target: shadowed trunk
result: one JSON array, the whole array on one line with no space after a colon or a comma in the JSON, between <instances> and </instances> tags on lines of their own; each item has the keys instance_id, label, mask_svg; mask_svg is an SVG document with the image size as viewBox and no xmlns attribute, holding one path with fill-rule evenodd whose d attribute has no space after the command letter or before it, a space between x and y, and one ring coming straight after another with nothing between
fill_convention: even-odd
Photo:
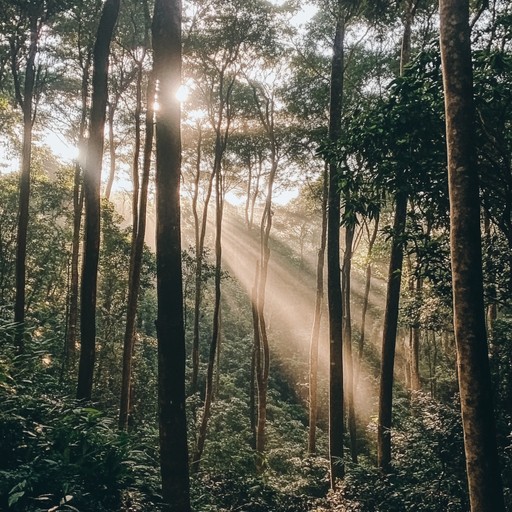
<instances>
[{"instance_id":1,"label":"shadowed trunk","mask_svg":"<svg viewBox=\"0 0 512 512\"><path fill-rule=\"evenodd\" d=\"M403 259L403 237L406 219L408 198L404 185L401 170L397 169L397 176L396 180L398 189L395 196L395 211L391 251L388 278L383 332L379 404L377 436L378 467L384 472L389 472L391 468L391 438L394 366L400 294ZM409 63L411 52L411 40L412 26L416 2L412 0L408 0L405 7L404 24L400 64L400 75L403 75L405 66Z\"/></svg>"},{"instance_id":2,"label":"shadowed trunk","mask_svg":"<svg viewBox=\"0 0 512 512\"><path fill-rule=\"evenodd\" d=\"M176 95L181 83L182 48L181 42L182 8L179 0L155 0L152 30L154 54L154 72L158 87L159 109L156 116L156 217L157 287L158 315L157 319L158 353L158 399L160 462L163 500L167 510L174 512L190 512L190 491L188 463L187 428L185 404L185 369L186 363L183 309L183 289L181 259L180 204L181 150L180 107Z\"/></svg>"},{"instance_id":3,"label":"shadowed trunk","mask_svg":"<svg viewBox=\"0 0 512 512\"><path fill-rule=\"evenodd\" d=\"M328 305L329 319L330 366L329 391L329 447L330 481L331 488L335 490L337 478L344 478L343 442L344 432L344 411L342 350L342 294L340 276L340 195L338 183L338 170L335 164L329 163L329 174L327 242ZM329 114L329 138L331 142L336 142L340 135L343 91L344 47L345 23L342 2L339 0L331 69L330 109Z\"/></svg>"},{"instance_id":4,"label":"shadowed trunk","mask_svg":"<svg viewBox=\"0 0 512 512\"><path fill-rule=\"evenodd\" d=\"M350 225L345 227L345 251L343 260L342 273L343 325L343 345L344 357L343 362L345 397L347 412L347 421L350 438L350 450L352 461L357 463L357 441L356 422L354 402L354 388L353 369L352 346L351 298L351 269L354 233L354 226ZM346 196L347 204L349 201L349 195L347 192Z\"/></svg>"},{"instance_id":5,"label":"shadowed trunk","mask_svg":"<svg viewBox=\"0 0 512 512\"><path fill-rule=\"evenodd\" d=\"M92 97L89 127L89 137L84 175L85 221L85 234L82 275L81 304L81 346L77 392L77 399L91 400L95 357L96 325L96 304L97 282L100 239L100 191L102 159L103 155L105 117L107 98L108 60L111 41L119 10L120 0L107 0L103 7L93 53Z\"/></svg>"}]
</instances>

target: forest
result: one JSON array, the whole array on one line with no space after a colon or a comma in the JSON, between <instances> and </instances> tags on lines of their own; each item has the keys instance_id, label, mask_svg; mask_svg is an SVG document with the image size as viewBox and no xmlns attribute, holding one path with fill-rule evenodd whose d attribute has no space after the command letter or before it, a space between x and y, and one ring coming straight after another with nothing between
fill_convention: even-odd
<instances>
[{"instance_id":1,"label":"forest","mask_svg":"<svg viewBox=\"0 0 512 512\"><path fill-rule=\"evenodd\" d=\"M0 0L0 511L341 512L512 512L512 3L505 0L111 0Z\"/></svg>"}]
</instances>

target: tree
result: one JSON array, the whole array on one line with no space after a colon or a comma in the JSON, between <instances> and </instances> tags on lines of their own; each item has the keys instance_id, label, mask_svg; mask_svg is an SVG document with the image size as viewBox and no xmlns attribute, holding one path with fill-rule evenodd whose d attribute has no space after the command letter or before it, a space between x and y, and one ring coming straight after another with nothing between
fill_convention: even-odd
<instances>
[{"instance_id":1,"label":"tree","mask_svg":"<svg viewBox=\"0 0 512 512\"><path fill-rule=\"evenodd\" d=\"M147 90L147 106L145 122L145 138L143 154L143 163L142 176L139 201L134 200L133 205L134 211L133 215L132 246L130 266L126 327L125 331L123 361L123 375L119 422L120 428L127 429L131 403L131 382L132 360L135 341L137 308L141 276L142 261L146 228L147 201L153 141L154 112L151 103L155 95L155 84L153 79L150 75ZM134 163L134 187L138 187L138 164ZM139 195L134 193L135 198Z\"/></svg>"},{"instance_id":2,"label":"tree","mask_svg":"<svg viewBox=\"0 0 512 512\"><path fill-rule=\"evenodd\" d=\"M156 150L157 280L158 314L156 323L158 340L158 395L160 458L163 497L168 509L177 512L190 512L187 434L185 403L185 340L183 310L183 292L181 259L180 202L181 145L180 122L181 118L180 105L176 95L181 83L182 50L181 45L182 8L179 0L156 0L153 15L152 32L154 55L154 72L158 87L159 108L156 118Z\"/></svg>"},{"instance_id":3,"label":"tree","mask_svg":"<svg viewBox=\"0 0 512 512\"><path fill-rule=\"evenodd\" d=\"M377 437L378 455L378 467L384 471L389 471L391 462L391 439L392 403L395 353L403 257L404 252L403 241L407 211L408 196L406 184L400 182L403 178L397 178L398 186L395 196L395 210L389 267L383 332L380 387L379 398L379 413ZM411 51L411 35L413 19L418 0L407 0L405 10L403 23L404 27L400 65L400 74L403 75L405 66L409 63ZM398 174L403 170L397 169Z\"/></svg>"},{"instance_id":4,"label":"tree","mask_svg":"<svg viewBox=\"0 0 512 512\"><path fill-rule=\"evenodd\" d=\"M93 56L92 97L87 154L84 172L85 222L85 235L81 290L81 346L77 392L77 399L90 400L92 393L95 352L96 330L96 298L100 235L100 190L104 137L105 116L107 100L108 59L111 41L119 10L120 0L106 0L101 14Z\"/></svg>"},{"instance_id":5,"label":"tree","mask_svg":"<svg viewBox=\"0 0 512 512\"><path fill-rule=\"evenodd\" d=\"M259 257L256 263L255 283L252 298L253 303L252 307L254 332L255 372L257 387L257 399L256 447L257 470L261 472L264 467L263 461L266 443L265 435L267 416L267 397L270 366L270 349L265 311L266 291L269 267L270 253L269 243L273 217L272 204L273 190L277 172L282 154L281 142L276 131L276 122L277 112L275 92L275 84L264 85L251 81L256 109L269 146L270 171L267 180L267 187L264 205L260 223L260 249Z\"/></svg>"},{"instance_id":6,"label":"tree","mask_svg":"<svg viewBox=\"0 0 512 512\"><path fill-rule=\"evenodd\" d=\"M36 57L39 51L39 45L44 26L48 24L50 19L60 11L66 9L66 3L46 2L39 0L35 2L21 2L13 4L4 1L0 4L5 25L9 26L8 40L10 53L10 62L14 87L15 98L23 114L23 134L19 197L16 255L16 291L14 309L14 321L17 325L16 344L20 353L24 351L25 318L27 237L29 214L32 144L33 130L38 103L45 76L40 65L36 64Z\"/></svg>"},{"instance_id":7,"label":"tree","mask_svg":"<svg viewBox=\"0 0 512 512\"><path fill-rule=\"evenodd\" d=\"M475 512L499 512L505 510L502 486L497 457L496 440L484 310L478 179L476 163L472 65L469 20L469 2L465 0L440 0L440 36L445 104L450 206L450 239L452 270L454 326L457 351L458 374L464 434L464 441L471 510Z\"/></svg>"},{"instance_id":8,"label":"tree","mask_svg":"<svg viewBox=\"0 0 512 512\"><path fill-rule=\"evenodd\" d=\"M80 73L80 96L81 104L77 134L75 141L79 150L79 155L75 163L73 194L73 232L71 244L70 282L69 287L68 313L65 345L66 357L62 367L66 368L74 358L77 334L79 312L78 308L80 272L79 266L80 250L80 237L84 197L82 182L82 168L85 160L86 140L85 136L87 125L89 101L90 77L94 44L94 29L96 25L96 18L101 7L100 2L96 0L92 6L85 5L85 1L75 2L71 9L69 18L64 18L58 27L63 33L63 40L70 43L71 51L70 59L71 63L77 62Z\"/></svg>"},{"instance_id":9,"label":"tree","mask_svg":"<svg viewBox=\"0 0 512 512\"><path fill-rule=\"evenodd\" d=\"M308 443L308 453L312 454L316 453L316 429L318 409L317 385L318 371L318 355L320 328L324 295L324 272L327 224L327 207L328 185L328 167L325 163L322 179L321 229L320 242L317 258L316 277L317 281L316 286L316 291L314 317L311 336L310 345L309 384L309 420Z\"/></svg>"},{"instance_id":10,"label":"tree","mask_svg":"<svg viewBox=\"0 0 512 512\"><path fill-rule=\"evenodd\" d=\"M137 313L146 227L147 204L153 142L154 122L154 112L153 105L155 94L155 85L152 74L149 76L146 97L145 138L143 152L142 179L139 179L139 163L141 140L141 127L143 66L149 44L150 16L148 3L144 2L142 7L143 11L144 33L143 41L133 41L132 57L137 65L135 120L135 138L132 168L133 187L132 206L132 223L131 250L128 291L126 325L124 339L122 384L120 404L119 425L120 429L127 429L131 407L132 363L136 332L135 326ZM131 12L132 29L136 34L138 27L136 13ZM141 55L137 57L137 50L141 50Z\"/></svg>"},{"instance_id":11,"label":"tree","mask_svg":"<svg viewBox=\"0 0 512 512\"><path fill-rule=\"evenodd\" d=\"M327 227L327 263L329 327L330 360L329 399L329 455L331 488L336 488L336 479L344 477L343 449L344 417L343 367L342 362L342 294L340 278L340 202L341 198L338 183L338 169L335 163L330 162L329 168L328 208ZM345 14L342 0L338 0L336 12L336 24L331 69L331 82L329 116L329 141L335 143L339 137L341 130L341 122L343 89Z\"/></svg>"},{"instance_id":12,"label":"tree","mask_svg":"<svg viewBox=\"0 0 512 512\"><path fill-rule=\"evenodd\" d=\"M244 50L253 52L257 55L268 46L274 36L274 27L270 20L272 7L262 2L248 4L237 0L209 5L202 14L203 22L209 21L200 31L196 29L188 44L195 53L197 61L192 69L194 74L198 74L197 86L215 137L213 167L206 198L210 198L211 186L215 183L215 292L213 319L206 379L204 407L193 462L193 472L198 470L205 442L213 395L213 378L214 366L220 332L222 260L222 229L225 187L225 177L223 173L223 161L229 138L233 129L232 124L236 113L234 91L238 87L242 69L248 66L242 60L242 54ZM198 268L196 277L196 291L193 360L193 386L197 379L198 349L197 324L199 313L200 291L197 286L201 284L202 246L197 251ZM199 241L203 242L206 225L206 206L205 206Z\"/></svg>"}]
</instances>

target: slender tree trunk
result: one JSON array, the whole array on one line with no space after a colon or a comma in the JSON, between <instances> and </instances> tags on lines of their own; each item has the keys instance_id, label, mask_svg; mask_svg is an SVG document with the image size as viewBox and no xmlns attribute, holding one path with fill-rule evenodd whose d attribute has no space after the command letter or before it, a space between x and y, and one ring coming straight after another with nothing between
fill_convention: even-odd
<instances>
[{"instance_id":1,"label":"slender tree trunk","mask_svg":"<svg viewBox=\"0 0 512 512\"><path fill-rule=\"evenodd\" d=\"M133 206L134 210L133 219L132 244L133 248L131 257L128 293L127 318L124 341L123 366L119 425L119 429L127 429L129 422L129 415L131 410L132 382L131 376L132 372L132 362L135 339L137 306L140 288L140 281L146 230L147 201L154 127L154 113L152 105L155 92L154 78L150 75L147 90L147 106L145 122L145 137L143 159L143 168L139 202L134 199ZM134 177L134 191L138 183L138 143L137 140L133 167ZM136 117L140 115L140 105L137 109ZM139 76L139 87L143 76Z\"/></svg>"},{"instance_id":2,"label":"slender tree trunk","mask_svg":"<svg viewBox=\"0 0 512 512\"><path fill-rule=\"evenodd\" d=\"M327 234L327 215L328 177L328 166L326 162L324 168L322 198L322 214L320 244L317 257L317 274L316 293L314 317L310 345L309 386L309 420L308 443L308 453L311 455L316 453L316 430L318 411L318 353L321 321L324 296L324 272L325 254Z\"/></svg>"},{"instance_id":3,"label":"slender tree trunk","mask_svg":"<svg viewBox=\"0 0 512 512\"><path fill-rule=\"evenodd\" d=\"M396 196L396 201L391 252L389 268L383 334L379 404L379 413L377 437L378 449L378 467L383 471L388 473L391 468L391 440L393 379L397 331L403 255L403 246L399 235L404 233L407 209L407 194L403 191L399 191Z\"/></svg>"},{"instance_id":4,"label":"slender tree trunk","mask_svg":"<svg viewBox=\"0 0 512 512\"><path fill-rule=\"evenodd\" d=\"M215 383L213 395L214 400L218 397L220 390L220 378L221 356L222 350L223 328L223 324L222 303L219 310L219 327L217 345L216 360Z\"/></svg>"},{"instance_id":5,"label":"slender tree trunk","mask_svg":"<svg viewBox=\"0 0 512 512\"><path fill-rule=\"evenodd\" d=\"M18 352L22 354L25 350L25 342L24 338L25 330L25 299L26 267L27 238L29 213L31 170L32 136L34 111L33 107L34 99L34 89L36 78L35 60L38 49L38 26L37 17L33 16L30 20L30 42L27 59L23 89L23 96L18 89L17 98L23 113L23 135L21 169L19 189L19 201L17 235L16 262L15 277L16 289L14 311L14 321L16 325L15 342ZM12 47L12 71L17 83L19 79L15 51Z\"/></svg>"},{"instance_id":6,"label":"slender tree trunk","mask_svg":"<svg viewBox=\"0 0 512 512\"><path fill-rule=\"evenodd\" d=\"M497 456L496 439L484 311L478 176L474 141L475 137L471 51L468 0L440 0L440 17L441 51L445 102L450 208L450 238L453 290L454 325L457 351L458 374L471 512L500 512L505 510L502 485Z\"/></svg>"},{"instance_id":7,"label":"slender tree trunk","mask_svg":"<svg viewBox=\"0 0 512 512\"><path fill-rule=\"evenodd\" d=\"M258 172L256 178L256 182L254 188L253 194L251 200L249 219L249 229L253 229L254 219L254 214L256 201L259 195L260 191L260 182L263 171L263 158L261 152L258 155Z\"/></svg>"},{"instance_id":8,"label":"slender tree trunk","mask_svg":"<svg viewBox=\"0 0 512 512\"><path fill-rule=\"evenodd\" d=\"M256 398L256 379L257 353L259 349L259 339L257 339L257 334L258 317L257 317L255 284L252 291L251 302L253 325L255 334L253 342L251 357L250 388L249 387L250 399L250 416L251 438L251 446L256 452L256 431L257 421ZM257 281L258 276L256 273L255 282Z\"/></svg>"},{"instance_id":9,"label":"slender tree trunk","mask_svg":"<svg viewBox=\"0 0 512 512\"><path fill-rule=\"evenodd\" d=\"M269 266L270 254L269 242L273 216L272 205L273 189L279 162L278 148L275 131L274 119L275 107L273 94L264 96L263 100L259 97L257 89L253 86L253 95L255 104L257 108L261 123L266 133L270 147L270 159L271 167L267 183L267 190L265 202L260 224L260 255L256 272L258 279L255 285L256 296L252 300L256 302L256 318L253 311L256 357L256 377L258 402L257 413L256 438L256 469L260 474L264 469L264 455L266 444L267 397L270 362L270 349L265 314L266 290Z\"/></svg>"},{"instance_id":10,"label":"slender tree trunk","mask_svg":"<svg viewBox=\"0 0 512 512\"><path fill-rule=\"evenodd\" d=\"M120 0L106 0L101 14L93 56L92 98L89 128L89 137L84 175L85 221L85 237L82 276L81 303L81 346L77 392L77 399L91 400L92 391L95 355L96 321L96 299L100 236L100 195L101 171L104 141L104 131L107 96L108 60L111 41L119 10Z\"/></svg>"},{"instance_id":11,"label":"slender tree trunk","mask_svg":"<svg viewBox=\"0 0 512 512\"><path fill-rule=\"evenodd\" d=\"M351 311L351 268L354 234L354 226L350 225L345 227L345 250L342 269L342 289L343 311L343 325L344 377L345 397L347 412L347 420L350 437L350 449L352 461L357 463L357 441L356 422L354 402L353 362L352 353L352 334ZM350 200L347 195L347 202Z\"/></svg>"},{"instance_id":12,"label":"slender tree trunk","mask_svg":"<svg viewBox=\"0 0 512 512\"><path fill-rule=\"evenodd\" d=\"M410 363L411 367L410 370L411 380L410 385L412 391L419 391L421 388L421 384L419 364L420 328L417 326L413 326L411 334L410 355ZM421 278L416 278L415 294L421 295L423 283Z\"/></svg>"},{"instance_id":13,"label":"slender tree trunk","mask_svg":"<svg viewBox=\"0 0 512 512\"><path fill-rule=\"evenodd\" d=\"M248 169L247 185L246 192L246 198L244 210L244 215L247 228L250 229L251 227L249 217L249 213L251 201L252 179L253 179L252 172L253 167L252 160L249 156Z\"/></svg>"},{"instance_id":14,"label":"slender tree trunk","mask_svg":"<svg viewBox=\"0 0 512 512\"><path fill-rule=\"evenodd\" d=\"M222 158L225 146L221 138L221 134L220 130L223 117L219 116L219 121L216 138L214 169L215 179L216 203L216 226L215 249L215 297L212 332L206 378L205 397L202 419L200 424L196 450L193 457L192 466L192 473L198 473L206 439L208 425L211 414L211 407L213 399L215 358L216 356L220 330L221 285L222 271L222 244L223 194Z\"/></svg>"},{"instance_id":15,"label":"slender tree trunk","mask_svg":"<svg viewBox=\"0 0 512 512\"><path fill-rule=\"evenodd\" d=\"M408 198L405 189L401 188L396 192L395 201L395 212L388 278L383 334L380 387L377 437L378 459L378 467L385 472L389 472L391 468L391 438L394 366L398 318L403 258L403 244L402 239L405 228ZM405 66L410 62L412 25L414 14L415 0L408 0L405 7L404 28L400 66L400 73L402 76ZM400 176L398 176L397 183L401 184Z\"/></svg>"},{"instance_id":16,"label":"slender tree trunk","mask_svg":"<svg viewBox=\"0 0 512 512\"><path fill-rule=\"evenodd\" d=\"M371 285L372 269L372 258L373 248L377 237L379 225L379 215L375 219L374 228L371 237L369 234L369 241L365 274L365 285L361 317L361 332L358 345L357 370L355 381L356 390L361 374L361 366L363 357L366 331L366 320L369 303L369 298Z\"/></svg>"},{"instance_id":17,"label":"slender tree trunk","mask_svg":"<svg viewBox=\"0 0 512 512\"><path fill-rule=\"evenodd\" d=\"M198 200L200 180L200 167L202 147L202 137L200 132L198 141L196 165L196 174L194 192L192 207L194 218L196 249L195 299L194 306L193 340L192 353L192 369L191 392L196 393L198 388L199 360L200 324L202 293L202 274L204 255L204 249L209 206L215 175L215 166L210 175L204 203L201 224L199 224L199 215L197 206Z\"/></svg>"},{"instance_id":18,"label":"slender tree trunk","mask_svg":"<svg viewBox=\"0 0 512 512\"><path fill-rule=\"evenodd\" d=\"M114 133L114 118L117 107L117 97L114 100L108 103L108 116L109 138L109 147L108 145L110 160L110 165L107 183L105 189L105 199L110 200L113 183L115 178L116 164L116 151Z\"/></svg>"},{"instance_id":19,"label":"slender tree trunk","mask_svg":"<svg viewBox=\"0 0 512 512\"><path fill-rule=\"evenodd\" d=\"M92 55L88 51L83 64L81 94L81 117L79 126L78 145L79 153L77 161L75 163L73 193L73 229L71 255L70 293L69 300L69 310L66 339L65 359L65 366L66 368L75 356L76 337L78 324L78 312L79 280L80 276L79 269L80 235L84 198L84 193L82 185L82 158L84 157L85 143L85 133L87 122L88 101L90 68Z\"/></svg>"},{"instance_id":20,"label":"slender tree trunk","mask_svg":"<svg viewBox=\"0 0 512 512\"><path fill-rule=\"evenodd\" d=\"M258 404L257 411L256 446L257 460L257 471L261 473L264 469L263 460L266 444L267 397L270 362L270 350L265 315L266 288L270 255L269 241L272 224L272 199L273 189L278 163L272 126L272 132L268 132L272 146L271 167L267 187L267 196L260 226L260 242L259 279L257 290L257 303L258 325L254 332L258 331L258 353L256 359L257 368L256 375Z\"/></svg>"},{"instance_id":21,"label":"slender tree trunk","mask_svg":"<svg viewBox=\"0 0 512 512\"><path fill-rule=\"evenodd\" d=\"M488 285L487 283L489 299L486 310L487 330L487 334L491 344L491 353L492 351L492 346L494 339L494 328L497 317L497 301L496 278L495 274L491 268L487 268L488 280ZM488 211L484 209L484 236L488 247L490 247L492 242L490 217ZM491 263L488 267L492 267Z\"/></svg>"},{"instance_id":22,"label":"slender tree trunk","mask_svg":"<svg viewBox=\"0 0 512 512\"><path fill-rule=\"evenodd\" d=\"M155 79L159 85L159 108L156 118L156 139L157 279L158 314L157 322L158 348L158 385L160 458L163 498L168 510L174 512L190 512L190 491L188 467L187 427L185 405L185 338L183 312L183 291L181 259L180 206L181 145L180 122L180 105L176 97L181 81L182 48L181 41L182 6L180 0L156 0L152 26Z\"/></svg>"},{"instance_id":23,"label":"slender tree trunk","mask_svg":"<svg viewBox=\"0 0 512 512\"><path fill-rule=\"evenodd\" d=\"M340 196L338 181L338 170L335 164L329 163L329 170L328 211L327 226L327 264L330 359L329 410L329 446L330 480L331 488L335 490L337 478L344 478L344 452L343 448L344 424L343 368L342 361L343 354L342 343L342 294L340 276ZM342 1L338 0L337 19L331 67L331 78L329 124L329 140L335 142L340 137L343 90L344 48L345 21Z\"/></svg>"}]
</instances>

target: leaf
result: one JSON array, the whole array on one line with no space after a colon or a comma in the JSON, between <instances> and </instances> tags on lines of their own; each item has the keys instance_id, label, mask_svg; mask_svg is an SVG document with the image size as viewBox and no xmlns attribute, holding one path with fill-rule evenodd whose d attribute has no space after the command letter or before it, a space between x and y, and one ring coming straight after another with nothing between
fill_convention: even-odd
<instances>
[{"instance_id":1,"label":"leaf","mask_svg":"<svg viewBox=\"0 0 512 512\"><path fill-rule=\"evenodd\" d=\"M10 495L8 500L8 504L9 508L13 505L17 503L20 499L21 498L25 495L25 491L19 491Z\"/></svg>"}]
</instances>

